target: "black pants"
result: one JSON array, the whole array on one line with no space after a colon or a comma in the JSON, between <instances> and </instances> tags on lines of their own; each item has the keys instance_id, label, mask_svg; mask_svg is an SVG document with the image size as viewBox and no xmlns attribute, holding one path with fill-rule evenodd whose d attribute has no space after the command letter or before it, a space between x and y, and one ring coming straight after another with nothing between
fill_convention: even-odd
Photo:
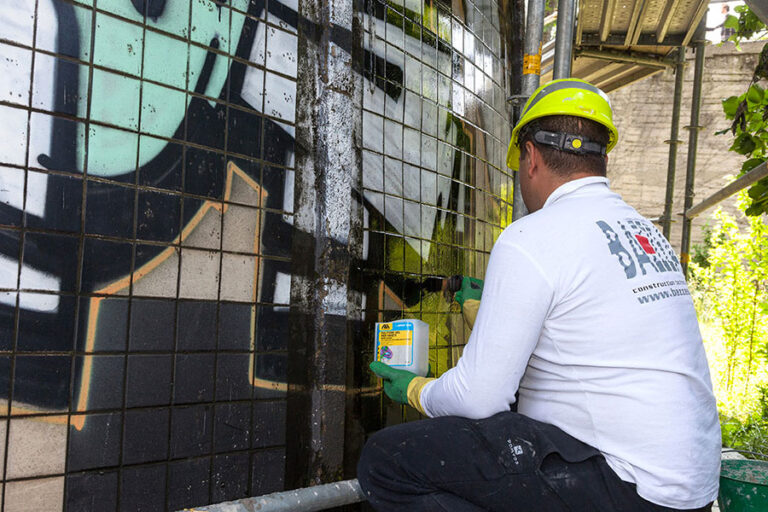
<instances>
[{"instance_id":1,"label":"black pants","mask_svg":"<svg viewBox=\"0 0 768 512\"><path fill-rule=\"evenodd\" d=\"M575 439L554 426L542 423L513 412L504 412L483 420L472 420L456 417L445 417L407 423L384 429L373 435L365 446L358 465L358 479L370 502L377 511L386 512L475 512L488 511L511 512L646 512L669 512L675 510L648 502L639 496L634 485L620 480L597 450ZM709 505L695 511L704 512L711 510Z\"/></svg>"}]
</instances>

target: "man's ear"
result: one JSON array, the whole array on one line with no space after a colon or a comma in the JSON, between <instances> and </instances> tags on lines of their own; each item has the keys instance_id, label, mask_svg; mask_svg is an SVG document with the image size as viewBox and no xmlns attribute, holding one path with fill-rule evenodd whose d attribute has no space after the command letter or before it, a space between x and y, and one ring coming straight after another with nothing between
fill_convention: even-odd
<instances>
[{"instance_id":1,"label":"man's ear","mask_svg":"<svg viewBox=\"0 0 768 512\"><path fill-rule=\"evenodd\" d=\"M526 168L526 171L529 177L533 176L536 172L541 164L541 154L536 147L530 140L525 143L526 155L526 159L528 159L528 164Z\"/></svg>"}]
</instances>

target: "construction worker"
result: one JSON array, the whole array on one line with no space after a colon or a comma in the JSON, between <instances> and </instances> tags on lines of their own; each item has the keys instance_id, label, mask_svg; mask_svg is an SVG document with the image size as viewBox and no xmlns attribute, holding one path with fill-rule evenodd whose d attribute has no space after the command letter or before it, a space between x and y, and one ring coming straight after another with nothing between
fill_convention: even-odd
<instances>
[{"instance_id":1,"label":"construction worker","mask_svg":"<svg viewBox=\"0 0 768 512\"><path fill-rule=\"evenodd\" d=\"M389 427L374 434L365 445L358 467L359 481L374 509L381 511L634 511L709 510L717 494L721 439L716 405L694 307L680 266L671 247L655 227L610 190L606 174L606 155L619 140L607 95L592 85L578 79L547 82L530 97L511 135L506 164L519 173L522 196L530 214L507 227L495 243L487 267L480 306L471 336L456 366L433 380L374 362L370 368L383 379L384 391L391 399L411 405L431 419Z\"/></svg>"}]
</instances>

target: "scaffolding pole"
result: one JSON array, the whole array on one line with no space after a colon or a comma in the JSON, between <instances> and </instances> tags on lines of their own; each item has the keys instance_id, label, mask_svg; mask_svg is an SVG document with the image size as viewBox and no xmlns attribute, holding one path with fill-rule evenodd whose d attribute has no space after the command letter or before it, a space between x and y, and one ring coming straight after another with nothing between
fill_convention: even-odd
<instances>
[{"instance_id":1,"label":"scaffolding pole","mask_svg":"<svg viewBox=\"0 0 768 512\"><path fill-rule=\"evenodd\" d=\"M364 492L361 488L357 479L355 479L270 494L262 496L186 509L182 512L315 512L346 505L361 502L366 500Z\"/></svg>"},{"instance_id":2,"label":"scaffolding pole","mask_svg":"<svg viewBox=\"0 0 768 512\"><path fill-rule=\"evenodd\" d=\"M545 0L532 0L528 3L524 48L522 94L520 98L516 98L522 106L538 87L540 82L541 62L541 45L544 22ZM514 181L513 212L513 221L525 216L528 212L524 204L520 188L519 172L515 172L513 177Z\"/></svg>"},{"instance_id":3,"label":"scaffolding pole","mask_svg":"<svg viewBox=\"0 0 768 512\"><path fill-rule=\"evenodd\" d=\"M699 119L701 103L701 95L705 55L705 26L703 18L699 25L694 36L695 63L690 122L689 131L689 138L684 205L684 211L688 211L692 205L694 197L694 186L696 163L698 136L700 128ZM680 260L683 272L687 279L688 269L692 221L686 216L683 220Z\"/></svg>"},{"instance_id":4,"label":"scaffolding pole","mask_svg":"<svg viewBox=\"0 0 768 512\"><path fill-rule=\"evenodd\" d=\"M768 177L768 168L765 161L759 165L701 202L685 211L684 214L687 219L692 219L711 207L715 205L739 191L767 177Z\"/></svg>"},{"instance_id":5,"label":"scaffolding pole","mask_svg":"<svg viewBox=\"0 0 768 512\"><path fill-rule=\"evenodd\" d=\"M685 47L679 47L677 54L677 61L675 69L675 82L670 139L666 142L670 145L669 152L667 180L664 212L662 216L662 229L664 237L670 239L671 220L675 179L678 145L683 142L678 139L679 133L679 122L682 99L682 90L684 81Z\"/></svg>"},{"instance_id":6,"label":"scaffolding pole","mask_svg":"<svg viewBox=\"0 0 768 512\"><path fill-rule=\"evenodd\" d=\"M553 79L560 79L569 78L571 75L571 67L573 51L574 33L574 27L576 4L575 0L558 0L558 13L556 29L555 58L554 57Z\"/></svg>"}]
</instances>

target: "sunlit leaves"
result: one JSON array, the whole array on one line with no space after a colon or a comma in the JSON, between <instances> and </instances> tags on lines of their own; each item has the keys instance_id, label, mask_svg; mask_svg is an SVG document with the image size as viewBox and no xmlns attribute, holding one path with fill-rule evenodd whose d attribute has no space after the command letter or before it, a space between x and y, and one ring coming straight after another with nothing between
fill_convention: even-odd
<instances>
[{"instance_id":1,"label":"sunlit leaves","mask_svg":"<svg viewBox=\"0 0 768 512\"><path fill-rule=\"evenodd\" d=\"M727 98L722 101L722 106L726 119L732 121L730 127L717 131L716 134L721 135L731 132L735 137L729 150L748 157L741 170L742 175L768 159L768 93L758 82L768 79L768 43L763 48L753 73L753 77L744 94ZM766 26L745 6L736 6L735 10L738 16L728 16L725 22L725 27L734 29L736 33L728 39L737 43L743 39L751 38L766 32ZM745 206L745 212L750 216L756 216L768 212L768 192L762 184L758 183L750 188L749 201Z\"/></svg>"},{"instance_id":2,"label":"sunlit leaves","mask_svg":"<svg viewBox=\"0 0 768 512\"><path fill-rule=\"evenodd\" d=\"M724 27L732 29L736 32L727 39L737 44L743 40L748 39L752 39L761 35L766 31L766 25L762 23L758 17L745 5L734 7L734 10L738 16L728 15L725 20Z\"/></svg>"},{"instance_id":3,"label":"sunlit leaves","mask_svg":"<svg viewBox=\"0 0 768 512\"><path fill-rule=\"evenodd\" d=\"M699 247L698 256L691 264L691 287L707 343L711 371L719 407L724 420L723 429L739 429L753 421L762 420L761 389L768 386L768 359L765 352L768 347L768 268L768 225L763 217L743 217L738 219L719 210L712 216L715 224L707 233L704 248ZM743 191L739 197L739 208L745 209L750 200ZM729 438L743 436L735 431L727 433ZM726 426L734 418L738 418L737 425ZM768 190L768 183L762 183L763 190Z\"/></svg>"}]
</instances>

